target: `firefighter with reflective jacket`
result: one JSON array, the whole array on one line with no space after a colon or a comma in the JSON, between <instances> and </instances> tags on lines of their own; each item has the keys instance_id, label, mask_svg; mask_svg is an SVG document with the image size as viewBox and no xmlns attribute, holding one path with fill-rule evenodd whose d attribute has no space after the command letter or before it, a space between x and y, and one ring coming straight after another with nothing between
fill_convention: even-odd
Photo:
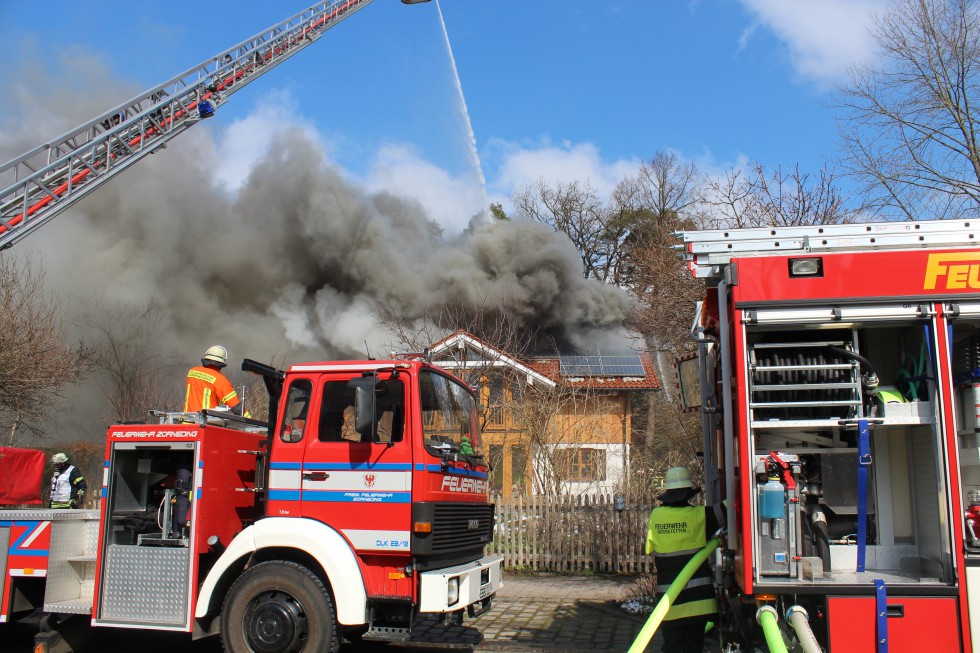
<instances>
[{"instance_id":1,"label":"firefighter with reflective jacket","mask_svg":"<svg viewBox=\"0 0 980 653\"><path fill-rule=\"evenodd\" d=\"M230 381L219 371L226 366L228 354L226 348L222 346L211 346L201 360L201 365L190 369L187 376L186 394L184 412L198 412L202 410L215 408L221 405L226 405L236 414L241 414L240 400Z\"/></svg>"},{"instance_id":2,"label":"firefighter with reflective jacket","mask_svg":"<svg viewBox=\"0 0 980 653\"><path fill-rule=\"evenodd\" d=\"M720 506L713 509L699 505L695 506L688 504L700 491L691 478L689 471L684 467L672 467L666 473L664 490L658 498L662 504L652 511L649 518L645 547L646 554L653 554L657 573L657 593L662 596L684 567L718 530L724 518ZM717 612L717 604L709 568L707 562L701 565L670 607L660 628L664 638L663 653L699 653L703 650L705 629L708 622L713 620Z\"/></svg>"},{"instance_id":3,"label":"firefighter with reflective jacket","mask_svg":"<svg viewBox=\"0 0 980 653\"><path fill-rule=\"evenodd\" d=\"M57 453L52 456L51 462L54 466L54 471L51 482L50 503L50 508L61 509L78 508L83 505L87 486L85 479L77 468L69 462L68 456L64 453Z\"/></svg>"}]
</instances>

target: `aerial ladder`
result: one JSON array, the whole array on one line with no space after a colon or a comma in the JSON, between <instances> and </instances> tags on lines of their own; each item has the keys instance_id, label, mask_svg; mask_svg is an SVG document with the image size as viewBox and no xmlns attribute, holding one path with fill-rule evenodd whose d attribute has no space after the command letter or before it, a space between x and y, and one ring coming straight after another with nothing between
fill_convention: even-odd
<instances>
[{"instance_id":1,"label":"aerial ladder","mask_svg":"<svg viewBox=\"0 0 980 653\"><path fill-rule=\"evenodd\" d=\"M58 137L0 166L0 250L8 248L144 157L166 147L169 141L205 118L213 116L215 109L236 92L315 42L328 30L369 4L373 0L329 0L311 6L167 81L138 95ZM405 4L415 4L429 0L401 0Z\"/></svg>"},{"instance_id":2,"label":"aerial ladder","mask_svg":"<svg viewBox=\"0 0 980 653\"><path fill-rule=\"evenodd\" d=\"M967 220L939 220L919 222L891 222L724 229L674 232L680 243L674 246L694 277L707 279L716 278L723 273L725 266L735 257L832 253L872 250L896 250L947 247L975 247L980 239L980 222Z\"/></svg>"}]
</instances>

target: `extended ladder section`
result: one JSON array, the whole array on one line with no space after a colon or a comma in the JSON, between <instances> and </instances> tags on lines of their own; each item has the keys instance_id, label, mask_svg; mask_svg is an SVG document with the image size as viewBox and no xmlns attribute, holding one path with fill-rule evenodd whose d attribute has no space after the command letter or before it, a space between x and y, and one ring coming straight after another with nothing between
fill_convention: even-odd
<instances>
[{"instance_id":1,"label":"extended ladder section","mask_svg":"<svg viewBox=\"0 0 980 653\"><path fill-rule=\"evenodd\" d=\"M0 221L0 249L7 248L143 157L165 147L167 142L203 118L208 116L233 93L314 42L328 29L368 4L373 0L332 0L318 3L154 88L139 95L59 137L0 166Z\"/></svg>"},{"instance_id":2,"label":"extended ladder section","mask_svg":"<svg viewBox=\"0 0 980 653\"><path fill-rule=\"evenodd\" d=\"M674 236L682 240L675 247L681 254L689 269L696 278L719 277L732 258L864 250L894 250L930 247L953 247L976 246L980 237L980 221L941 220L922 222L886 222L775 228L750 228L675 232Z\"/></svg>"}]
</instances>

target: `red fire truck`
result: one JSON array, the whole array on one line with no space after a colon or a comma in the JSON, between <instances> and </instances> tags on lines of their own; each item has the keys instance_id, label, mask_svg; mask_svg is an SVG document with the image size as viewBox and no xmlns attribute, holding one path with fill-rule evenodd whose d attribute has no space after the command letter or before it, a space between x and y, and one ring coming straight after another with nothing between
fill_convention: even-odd
<instances>
[{"instance_id":1,"label":"red fire truck","mask_svg":"<svg viewBox=\"0 0 980 653\"><path fill-rule=\"evenodd\" d=\"M418 614L438 614L450 622L488 610L501 582L501 558L482 555L493 533L494 509L488 501L488 464L482 453L474 392L460 380L413 356L402 360L295 364L286 373L246 359L242 369L262 375L270 397L268 424L220 412L157 414L153 424L111 426L108 431L100 511L0 510L0 624L37 608L46 612L36 652L71 650L79 625L188 632L196 638L220 633L226 651L276 653L335 651L342 635L389 641L408 638ZM237 91L320 39L324 32L369 4L372 0L328 0L312 6L1 167L0 174L15 181L0 193L0 249L9 247L100 186L210 115Z\"/></svg>"},{"instance_id":2,"label":"red fire truck","mask_svg":"<svg viewBox=\"0 0 980 653\"><path fill-rule=\"evenodd\" d=\"M720 599L722 640L726 650L778 650L831 651L980 651L980 290L980 225L963 220L679 232L689 271L707 284L693 329L698 345L698 357L678 364L684 402L702 412L707 501L715 504L727 498L728 535L716 555L716 580ZM777 631L765 626L774 614Z\"/></svg>"},{"instance_id":3,"label":"red fire truck","mask_svg":"<svg viewBox=\"0 0 980 653\"><path fill-rule=\"evenodd\" d=\"M482 555L493 533L494 509L488 501L488 466L482 454L475 395L462 381L419 359L294 364L286 373L246 359L242 369L263 375L270 394L271 425L220 411L155 414L159 423L114 425L108 431L100 511L0 510L1 571L4 579L0 622L40 607L47 613L36 651L69 650L75 625L189 632L196 638L220 634L225 651L282 653L336 650L341 635L380 640L406 640L419 614L438 614L448 623L488 610L501 583L501 558ZM67 645L57 632L67 629Z\"/></svg>"}]
</instances>

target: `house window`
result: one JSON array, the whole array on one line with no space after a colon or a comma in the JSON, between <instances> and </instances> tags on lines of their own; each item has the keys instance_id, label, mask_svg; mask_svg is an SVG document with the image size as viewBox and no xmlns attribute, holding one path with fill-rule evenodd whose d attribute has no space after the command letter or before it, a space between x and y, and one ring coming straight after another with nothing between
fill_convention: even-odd
<instances>
[{"instance_id":1,"label":"house window","mask_svg":"<svg viewBox=\"0 0 980 653\"><path fill-rule=\"evenodd\" d=\"M498 376L491 376L488 381L488 396L487 419L487 425L493 427L502 427L504 423L503 402L504 404L504 381L502 377Z\"/></svg>"},{"instance_id":2,"label":"house window","mask_svg":"<svg viewBox=\"0 0 980 653\"><path fill-rule=\"evenodd\" d=\"M528 459L527 448L523 446L513 446L511 449L511 486L512 492L519 493L523 493L527 486L526 474Z\"/></svg>"},{"instance_id":3,"label":"house window","mask_svg":"<svg viewBox=\"0 0 980 653\"><path fill-rule=\"evenodd\" d=\"M505 470L503 465L504 455L502 445L489 445L489 463L491 467L490 482L492 492L499 493L503 491Z\"/></svg>"},{"instance_id":4,"label":"house window","mask_svg":"<svg viewBox=\"0 0 980 653\"><path fill-rule=\"evenodd\" d=\"M581 482L604 481L606 477L606 451L602 449L582 447L578 448L565 448L555 451L555 461L557 470L564 476L564 480L571 482Z\"/></svg>"}]
</instances>

